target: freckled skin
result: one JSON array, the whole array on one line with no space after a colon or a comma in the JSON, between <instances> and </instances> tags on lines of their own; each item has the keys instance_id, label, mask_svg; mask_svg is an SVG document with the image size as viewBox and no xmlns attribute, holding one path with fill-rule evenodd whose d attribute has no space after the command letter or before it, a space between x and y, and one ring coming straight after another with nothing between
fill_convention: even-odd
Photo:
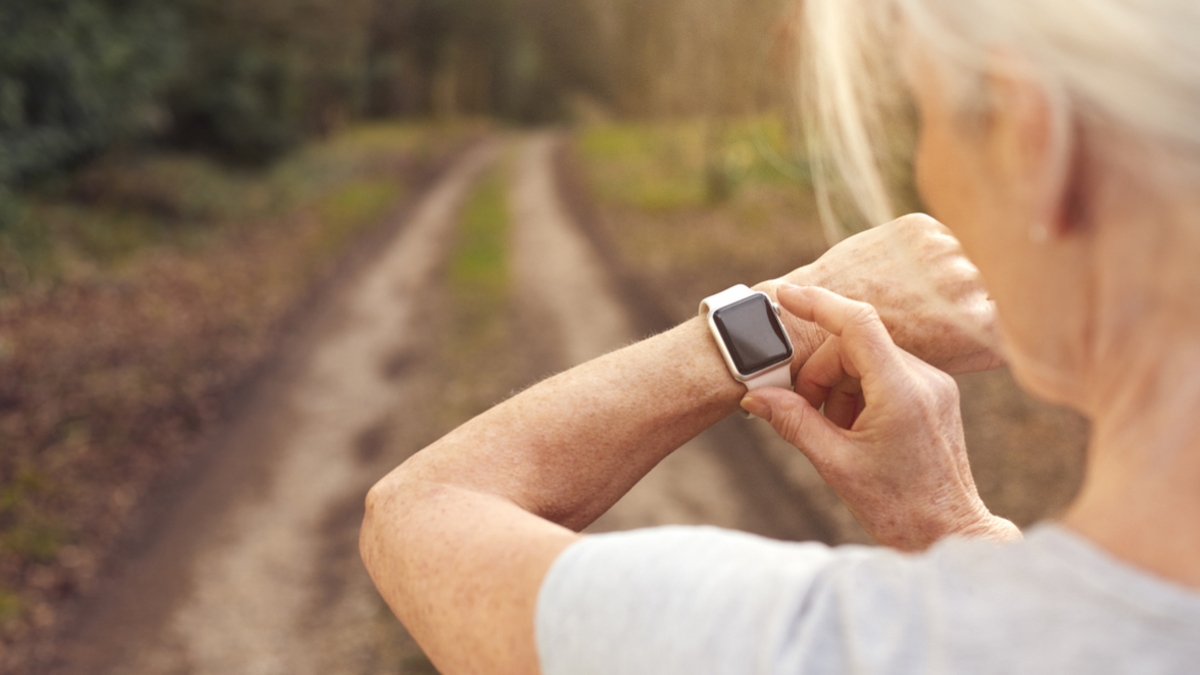
<instances>
[{"instance_id":1,"label":"freckled skin","mask_svg":"<svg viewBox=\"0 0 1200 675\"><path fill-rule=\"evenodd\" d=\"M705 323L697 318L667 332L578 367L536 385L460 427L405 462L370 490L361 538L363 561L384 598L443 673L536 673L538 668L533 637L534 608L541 581L555 557L666 455L709 426L735 411L746 390L730 376ZM925 216L911 216L844 241L812 265L758 286L773 297L784 284L821 285L879 307L879 316L898 335L896 342L947 370L962 372L996 366L1000 361L976 338L991 326L991 309L972 269L943 227ZM853 509L875 527L883 542L895 536L897 545L912 549L953 531L981 527L978 523L929 516L929 507L900 506L914 491L854 487L855 466L830 465L848 499L862 499ZM784 320L796 346L793 373L827 340L828 331L790 314ZM967 331L947 316L947 310L978 318L978 327ZM953 301L949 305L925 303L930 288ZM916 251L918 258L900 263L893 254L902 248ZM903 537L906 519L920 519L917 535ZM968 499L964 513L991 520Z\"/></svg>"}]
</instances>

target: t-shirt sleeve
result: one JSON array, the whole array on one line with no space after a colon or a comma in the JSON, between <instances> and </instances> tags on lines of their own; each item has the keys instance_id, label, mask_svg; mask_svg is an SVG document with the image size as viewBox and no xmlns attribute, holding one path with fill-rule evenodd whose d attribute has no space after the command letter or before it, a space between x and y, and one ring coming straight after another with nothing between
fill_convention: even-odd
<instances>
[{"instance_id":1,"label":"t-shirt sleeve","mask_svg":"<svg viewBox=\"0 0 1200 675\"><path fill-rule=\"evenodd\" d=\"M538 602L536 628L538 650L544 675L686 674L690 675L768 673L781 664L781 655L793 649L798 615L803 613L821 574L836 560L843 563L869 553L870 549L840 547L837 551L818 543L787 543L710 527L666 527L586 537L566 550L553 565L542 586Z\"/></svg>"},{"instance_id":2,"label":"t-shirt sleeve","mask_svg":"<svg viewBox=\"0 0 1200 675\"><path fill-rule=\"evenodd\" d=\"M1179 675L1197 672L1200 594L1132 567L1056 526L1032 530L1023 542L1001 546L989 541L948 538L920 555L880 548L785 543L713 528L670 527L587 537L567 549L554 563L540 590L536 622L538 649L544 675L750 675L816 673L903 675L914 673L961 673L1003 675L1010 673L1058 673Z\"/></svg>"}]
</instances>

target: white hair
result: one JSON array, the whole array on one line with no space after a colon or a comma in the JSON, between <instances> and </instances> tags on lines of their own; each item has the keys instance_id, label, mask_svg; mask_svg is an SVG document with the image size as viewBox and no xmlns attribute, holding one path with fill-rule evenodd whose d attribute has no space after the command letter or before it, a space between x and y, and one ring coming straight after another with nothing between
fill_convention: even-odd
<instances>
[{"instance_id":1,"label":"white hair","mask_svg":"<svg viewBox=\"0 0 1200 675\"><path fill-rule=\"evenodd\" d=\"M866 221L879 224L896 216L884 167L889 162L886 122L897 93L909 44L919 44L964 109L988 103L975 94L996 54L1015 54L1045 89L1056 121L1063 124L1072 119L1100 122L1146 144L1185 158L1188 165L1200 169L1200 1L1182 0L802 0L804 66L801 83L823 222L832 239L840 233L831 203L829 183L819 177L830 173ZM1056 135L1067 144L1065 129Z\"/></svg>"}]
</instances>

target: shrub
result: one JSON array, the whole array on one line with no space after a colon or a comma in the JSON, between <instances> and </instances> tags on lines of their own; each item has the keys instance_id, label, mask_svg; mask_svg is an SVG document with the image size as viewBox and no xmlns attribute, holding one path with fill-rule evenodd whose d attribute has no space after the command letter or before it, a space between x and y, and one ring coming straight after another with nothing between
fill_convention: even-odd
<instances>
[{"instance_id":1,"label":"shrub","mask_svg":"<svg viewBox=\"0 0 1200 675\"><path fill-rule=\"evenodd\" d=\"M169 2L148 0L25 0L0 4L0 186L19 185L31 177L50 171L160 122L163 114L157 98L180 64L180 26Z\"/></svg>"}]
</instances>

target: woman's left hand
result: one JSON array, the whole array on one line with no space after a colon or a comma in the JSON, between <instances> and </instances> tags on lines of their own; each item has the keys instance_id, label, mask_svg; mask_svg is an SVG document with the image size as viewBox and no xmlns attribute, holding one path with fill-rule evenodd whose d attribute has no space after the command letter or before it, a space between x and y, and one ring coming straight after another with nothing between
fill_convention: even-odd
<instances>
[{"instance_id":1,"label":"woman's left hand","mask_svg":"<svg viewBox=\"0 0 1200 675\"><path fill-rule=\"evenodd\" d=\"M802 367L796 380L796 393L777 388L756 389L743 399L743 408L769 422L781 436L800 449L873 537L882 544L905 550L921 550L947 535L958 534L1008 540L1021 538L1019 530L1010 522L991 514L980 499L971 475L962 430L957 385L951 377L896 346L873 307L816 287L782 286L777 293L780 304L798 318L815 323L831 334ZM817 411L823 403L825 415Z\"/></svg>"}]
</instances>

